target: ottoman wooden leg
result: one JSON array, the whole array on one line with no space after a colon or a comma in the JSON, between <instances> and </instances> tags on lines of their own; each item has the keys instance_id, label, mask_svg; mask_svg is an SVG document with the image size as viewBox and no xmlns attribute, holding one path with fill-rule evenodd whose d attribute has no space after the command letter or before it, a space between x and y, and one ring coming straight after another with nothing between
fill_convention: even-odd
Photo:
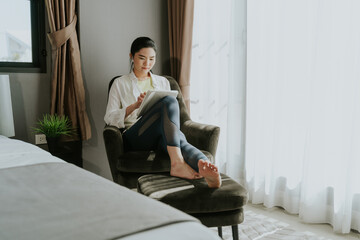
<instances>
[{"instance_id":1,"label":"ottoman wooden leg","mask_svg":"<svg viewBox=\"0 0 360 240\"><path fill-rule=\"evenodd\" d=\"M218 234L222 239L222 227L220 227L222 226L218 227Z\"/></svg>"},{"instance_id":2,"label":"ottoman wooden leg","mask_svg":"<svg viewBox=\"0 0 360 240\"><path fill-rule=\"evenodd\" d=\"M234 225L233 224L232 229L233 240L239 240L238 227L238 225Z\"/></svg>"}]
</instances>

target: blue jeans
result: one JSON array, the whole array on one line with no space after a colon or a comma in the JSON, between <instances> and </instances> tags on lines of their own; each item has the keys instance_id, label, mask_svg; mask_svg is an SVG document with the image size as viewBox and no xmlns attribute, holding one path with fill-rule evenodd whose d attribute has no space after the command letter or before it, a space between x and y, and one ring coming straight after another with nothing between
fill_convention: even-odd
<instances>
[{"instance_id":1,"label":"blue jeans","mask_svg":"<svg viewBox=\"0 0 360 240\"><path fill-rule=\"evenodd\" d=\"M133 151L147 151L160 149L167 152L167 146L179 147L186 163L198 172L198 168L197 164L200 159L208 160L206 156L199 150L187 142L185 135L180 130L180 121L178 101L174 97L168 96L162 99L158 102L140 118L137 122L124 132L123 136L126 150Z\"/></svg>"}]
</instances>

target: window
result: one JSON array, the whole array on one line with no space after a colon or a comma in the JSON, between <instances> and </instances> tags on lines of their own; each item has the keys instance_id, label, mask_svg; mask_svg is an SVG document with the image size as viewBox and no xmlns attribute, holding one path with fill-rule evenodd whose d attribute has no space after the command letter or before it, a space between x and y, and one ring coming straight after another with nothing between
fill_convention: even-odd
<instances>
[{"instance_id":1,"label":"window","mask_svg":"<svg viewBox=\"0 0 360 240\"><path fill-rule=\"evenodd\" d=\"M46 72L46 58L45 35L44 24L45 20L44 13L44 1L40 0L0 0L0 72Z\"/></svg>"}]
</instances>

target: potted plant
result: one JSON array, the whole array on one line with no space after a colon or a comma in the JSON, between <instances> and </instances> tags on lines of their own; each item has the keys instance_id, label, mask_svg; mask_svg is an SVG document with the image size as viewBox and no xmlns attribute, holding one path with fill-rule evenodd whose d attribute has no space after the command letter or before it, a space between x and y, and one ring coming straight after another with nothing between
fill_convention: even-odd
<instances>
[{"instance_id":1,"label":"potted plant","mask_svg":"<svg viewBox=\"0 0 360 240\"><path fill-rule=\"evenodd\" d=\"M55 114L54 115L46 114L43 117L43 119L38 121L37 124L38 127L34 128L34 131L37 133L45 134L50 154L51 152L52 154L56 153L56 151L60 137L60 136L65 135L70 135L72 134L74 129L73 128L69 119L67 116L59 116Z\"/></svg>"}]
</instances>

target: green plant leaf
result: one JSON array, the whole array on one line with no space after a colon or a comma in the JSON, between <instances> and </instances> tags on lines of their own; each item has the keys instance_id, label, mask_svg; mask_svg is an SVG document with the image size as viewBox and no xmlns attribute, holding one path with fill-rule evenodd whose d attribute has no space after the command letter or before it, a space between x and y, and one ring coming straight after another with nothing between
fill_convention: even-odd
<instances>
[{"instance_id":1,"label":"green plant leaf","mask_svg":"<svg viewBox=\"0 0 360 240\"><path fill-rule=\"evenodd\" d=\"M37 121L37 127L34 127L33 129L35 133L40 133L45 135L48 137L57 137L61 135L71 135L74 133L74 129L71 125L71 122L67 116L59 116L55 114L56 115L45 114L42 120Z\"/></svg>"}]
</instances>

